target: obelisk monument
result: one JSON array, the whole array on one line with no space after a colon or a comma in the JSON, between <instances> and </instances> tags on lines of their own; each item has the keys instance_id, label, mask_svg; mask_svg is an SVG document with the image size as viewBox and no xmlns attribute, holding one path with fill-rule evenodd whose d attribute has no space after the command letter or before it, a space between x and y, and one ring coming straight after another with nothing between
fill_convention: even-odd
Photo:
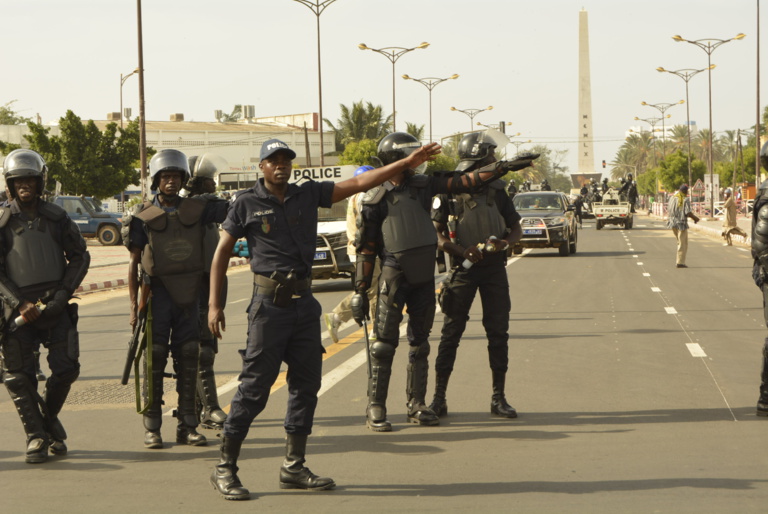
<instances>
[{"instance_id":1,"label":"obelisk monument","mask_svg":"<svg viewBox=\"0 0 768 514\"><path fill-rule=\"evenodd\" d=\"M591 91L588 23L588 12L583 9L579 12L579 105L578 154L578 174L591 174L596 172L594 160Z\"/></svg>"}]
</instances>

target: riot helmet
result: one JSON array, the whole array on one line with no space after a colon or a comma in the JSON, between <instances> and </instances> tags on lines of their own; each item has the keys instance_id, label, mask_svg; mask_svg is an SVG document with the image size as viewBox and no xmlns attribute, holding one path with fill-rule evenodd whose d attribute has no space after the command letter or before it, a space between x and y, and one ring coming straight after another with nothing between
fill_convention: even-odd
<instances>
[{"instance_id":1,"label":"riot helmet","mask_svg":"<svg viewBox=\"0 0 768 514\"><path fill-rule=\"evenodd\" d=\"M162 149L153 156L149 163L149 167L151 182L151 189L157 190L159 183L159 174L163 171L182 171L182 188L190 177L189 165L187 157L180 151L173 149Z\"/></svg>"},{"instance_id":2,"label":"riot helmet","mask_svg":"<svg viewBox=\"0 0 768 514\"><path fill-rule=\"evenodd\" d=\"M458 156L460 160L455 171L465 171L477 164L484 164L492 162L489 158L494 157L494 152L498 145L495 140L487 136L485 132L474 132L464 136L459 143L458 148Z\"/></svg>"},{"instance_id":3,"label":"riot helmet","mask_svg":"<svg viewBox=\"0 0 768 514\"><path fill-rule=\"evenodd\" d=\"M41 155L32 150L26 149L18 149L9 153L4 160L3 173L8 191L11 199L15 198L16 194L14 185L15 179L21 178L32 177L36 179L37 183L37 195L43 194L45 173L47 172L47 167L44 160Z\"/></svg>"},{"instance_id":4,"label":"riot helmet","mask_svg":"<svg viewBox=\"0 0 768 514\"><path fill-rule=\"evenodd\" d=\"M632 173L628 173L626 177L626 179L628 182L632 182L633 181L633 177Z\"/></svg>"},{"instance_id":5,"label":"riot helmet","mask_svg":"<svg viewBox=\"0 0 768 514\"><path fill-rule=\"evenodd\" d=\"M188 169L191 177L198 177L215 179L218 174L225 169L228 164L224 158L216 154L210 153L206 153L199 156L190 156L188 159Z\"/></svg>"},{"instance_id":6,"label":"riot helmet","mask_svg":"<svg viewBox=\"0 0 768 514\"><path fill-rule=\"evenodd\" d=\"M768 172L768 142L765 142L761 148L760 153L760 161L763 168L764 169Z\"/></svg>"},{"instance_id":7,"label":"riot helmet","mask_svg":"<svg viewBox=\"0 0 768 514\"><path fill-rule=\"evenodd\" d=\"M353 176L357 176L368 171L375 169L373 166L366 165L358 167L354 172Z\"/></svg>"},{"instance_id":8,"label":"riot helmet","mask_svg":"<svg viewBox=\"0 0 768 514\"><path fill-rule=\"evenodd\" d=\"M606 184L608 183L608 178L606 177L607 178L603 178L602 182Z\"/></svg>"},{"instance_id":9,"label":"riot helmet","mask_svg":"<svg viewBox=\"0 0 768 514\"><path fill-rule=\"evenodd\" d=\"M421 144L415 136L404 132L394 132L384 137L379 143L377 151L377 156L382 165L387 165L398 161L406 157L421 147ZM426 163L422 163L414 172L419 173L423 173L426 168Z\"/></svg>"}]
</instances>

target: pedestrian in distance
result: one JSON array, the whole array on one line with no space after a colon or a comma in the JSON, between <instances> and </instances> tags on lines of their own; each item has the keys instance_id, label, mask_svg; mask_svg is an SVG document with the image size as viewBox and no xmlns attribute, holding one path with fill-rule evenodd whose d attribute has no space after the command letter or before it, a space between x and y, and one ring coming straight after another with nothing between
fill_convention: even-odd
<instances>
[{"instance_id":1,"label":"pedestrian in distance","mask_svg":"<svg viewBox=\"0 0 768 514\"><path fill-rule=\"evenodd\" d=\"M723 210L725 214L723 221L723 230L722 235L725 240L724 246L732 246L732 238L733 234L746 238L747 233L737 225L737 207L733 197L732 190L731 188L727 188L724 192L725 201L723 205Z\"/></svg>"},{"instance_id":2,"label":"pedestrian in distance","mask_svg":"<svg viewBox=\"0 0 768 514\"><path fill-rule=\"evenodd\" d=\"M253 187L238 194L222 227L223 232L212 263L209 305L209 326L214 335L220 338L225 327L225 316L219 293L234 243L243 236L247 239L254 284L253 295L248 309L249 319L246 347L240 351L243 361L240 383L230 405L230 411L223 428L220 460L210 477L210 482L222 497L229 500L247 500L251 495L237 476L237 459L252 422L264 409L283 361L287 364L288 403L284 426L286 434L286 454L279 473L279 487L285 489L327 490L336 486L333 479L316 475L304 466L308 436L312 431L318 392L321 384L323 348L320 337L321 306L311 293L311 271L316 245L318 207L327 207L352 195L372 188L408 169L416 168L440 152L439 145L432 143L383 168L367 172L338 183L307 181L300 185L289 183L295 152L284 142L272 138L262 144L259 167L263 175Z\"/></svg>"},{"instance_id":3,"label":"pedestrian in distance","mask_svg":"<svg viewBox=\"0 0 768 514\"><path fill-rule=\"evenodd\" d=\"M676 268L687 268L686 261L688 242L688 218L692 219L696 225L700 219L692 212L690 200L688 196L688 184L682 184L679 188L677 192L670 196L668 203L668 209L667 228L673 229L672 230L677 242L676 263Z\"/></svg>"},{"instance_id":4,"label":"pedestrian in distance","mask_svg":"<svg viewBox=\"0 0 768 514\"><path fill-rule=\"evenodd\" d=\"M26 463L41 463L47 461L49 451L57 456L67 455L66 432L58 416L80 371L77 304L69 302L86 275L90 264L90 255L79 229L63 209L41 199L47 167L42 157L32 150L20 149L8 153L3 166L10 202L0 210L0 298L4 306L4 314L0 321L0 336L5 369L4 383L17 410L26 434ZM37 391L37 360L35 356L41 343L48 351L47 359L51 374L46 381L42 398Z\"/></svg>"},{"instance_id":5,"label":"pedestrian in distance","mask_svg":"<svg viewBox=\"0 0 768 514\"><path fill-rule=\"evenodd\" d=\"M439 418L425 403L428 375L429 336L436 312L434 271L437 246L437 235L430 217L432 199L436 194L466 193L479 189L509 172L523 169L532 163L529 158L508 162L495 163L468 173L451 173L437 176L426 175L415 167L407 168L384 184L367 192L362 202L362 210L358 223L355 297L351 301L354 320L361 325L368 316L368 293L377 257L381 262L378 302L374 324L377 340L370 345L369 357L368 404L366 410L366 426L377 433L391 431L386 404L393 361L400 335L399 326L403 319L403 309L407 308L409 317L407 330L409 348L406 387L407 422L428 426L439 425ZM385 167L420 151L420 142L410 134L397 132L385 136L378 144L377 159Z\"/></svg>"},{"instance_id":6,"label":"pedestrian in distance","mask_svg":"<svg viewBox=\"0 0 768 514\"><path fill-rule=\"evenodd\" d=\"M503 182L495 181L467 193L442 194L433 202L432 219L437 235L439 249L451 255L452 269L447 280L443 282L439 298L444 320L435 365L435 393L430 408L439 418L448 414L446 395L449 379L453 371L458 348L476 295L479 291L483 310L482 323L486 333L488 356L492 379L491 414L507 418L517 418L517 411L506 401L505 384L509 361L508 354L510 299L506 263L507 248L522 238L521 218L508 195L503 194ZM456 170L467 175L474 171L497 161L495 154L498 143L486 132L476 132L464 136L458 146L459 163Z\"/></svg>"},{"instance_id":7,"label":"pedestrian in distance","mask_svg":"<svg viewBox=\"0 0 768 514\"><path fill-rule=\"evenodd\" d=\"M324 314L324 320L329 332L329 335L335 344L339 341L338 331L340 326L353 318L350 304L354 291L348 295L329 313ZM347 249L350 260L354 261L356 254L354 243L355 236L357 229L356 224L360 209L362 198L365 193L361 192L354 195L348 199L348 204L346 216L347 228ZM377 266L374 272L372 284L369 290L369 300L371 307L370 315L372 320L374 318L376 303L375 299L377 293L380 270L377 262ZM360 167L355 170L354 177L369 170L375 169L371 166L366 165Z\"/></svg>"},{"instance_id":8,"label":"pedestrian in distance","mask_svg":"<svg viewBox=\"0 0 768 514\"><path fill-rule=\"evenodd\" d=\"M144 446L149 449L160 449L164 447L161 435L164 375L169 354L173 359L177 373L177 391L178 395L176 443L202 447L208 443L205 437L197 432L198 421L195 404L200 348L199 299L205 267L204 244L206 225L224 221L228 207L228 202L202 195L184 199L179 194L190 177L188 157L176 149L163 149L153 156L149 164L151 189L158 192L151 200L136 206L123 220L123 237L125 246L129 251L128 284L130 307L130 325L134 331L138 322L140 272L149 282L150 298L148 308L151 312L152 324L146 323L152 338L152 370L145 378L147 387L152 389L152 400L143 413L143 424L145 429Z\"/></svg>"}]
</instances>

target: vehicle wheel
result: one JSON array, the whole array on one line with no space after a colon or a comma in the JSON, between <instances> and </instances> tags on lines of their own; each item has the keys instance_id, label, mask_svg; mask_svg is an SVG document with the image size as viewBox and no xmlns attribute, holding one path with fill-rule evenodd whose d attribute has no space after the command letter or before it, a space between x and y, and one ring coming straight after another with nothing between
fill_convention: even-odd
<instances>
[{"instance_id":1,"label":"vehicle wheel","mask_svg":"<svg viewBox=\"0 0 768 514\"><path fill-rule=\"evenodd\" d=\"M105 246L111 246L116 245L120 242L121 238L120 232L115 226L111 225L105 225L100 227L97 234L97 237L100 243Z\"/></svg>"},{"instance_id":2,"label":"vehicle wheel","mask_svg":"<svg viewBox=\"0 0 768 514\"><path fill-rule=\"evenodd\" d=\"M577 250L577 244L578 232L574 232L571 242L569 244L569 250L571 254L575 254Z\"/></svg>"},{"instance_id":3,"label":"vehicle wheel","mask_svg":"<svg viewBox=\"0 0 768 514\"><path fill-rule=\"evenodd\" d=\"M570 249L570 243L567 241L562 244L558 247L560 257L561 256L569 256L571 252Z\"/></svg>"},{"instance_id":4,"label":"vehicle wheel","mask_svg":"<svg viewBox=\"0 0 768 514\"><path fill-rule=\"evenodd\" d=\"M596 223L596 230L601 230L603 225L602 226L602 222L598 220Z\"/></svg>"},{"instance_id":5,"label":"vehicle wheel","mask_svg":"<svg viewBox=\"0 0 768 514\"><path fill-rule=\"evenodd\" d=\"M630 217L625 223L625 229L629 230L630 229L633 227L633 221Z\"/></svg>"}]
</instances>

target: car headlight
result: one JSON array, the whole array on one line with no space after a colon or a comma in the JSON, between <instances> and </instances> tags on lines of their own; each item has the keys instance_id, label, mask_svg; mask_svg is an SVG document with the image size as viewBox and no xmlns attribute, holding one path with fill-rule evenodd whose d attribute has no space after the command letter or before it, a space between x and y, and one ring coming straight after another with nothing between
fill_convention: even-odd
<instances>
[{"instance_id":1,"label":"car headlight","mask_svg":"<svg viewBox=\"0 0 768 514\"><path fill-rule=\"evenodd\" d=\"M550 218L546 219L546 222L548 226L556 226L563 225L567 222L565 217L556 217L554 218Z\"/></svg>"}]
</instances>

